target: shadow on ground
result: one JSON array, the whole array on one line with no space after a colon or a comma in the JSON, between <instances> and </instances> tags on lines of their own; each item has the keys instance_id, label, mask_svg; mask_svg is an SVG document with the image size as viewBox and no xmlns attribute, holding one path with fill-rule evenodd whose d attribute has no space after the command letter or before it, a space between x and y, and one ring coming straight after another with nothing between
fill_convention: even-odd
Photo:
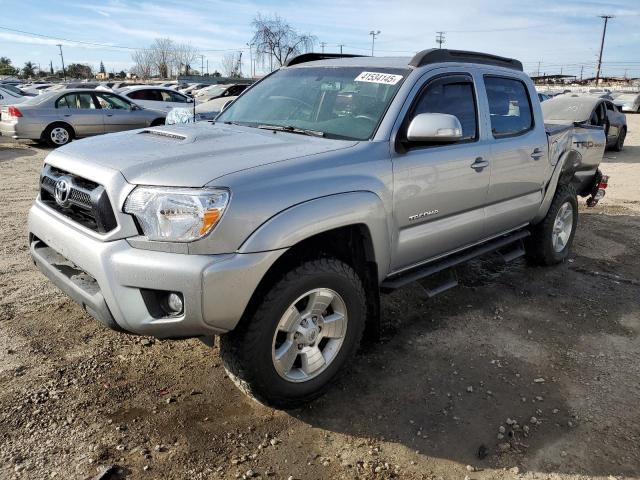
<instances>
[{"instance_id":1,"label":"shadow on ground","mask_svg":"<svg viewBox=\"0 0 640 480\"><path fill-rule=\"evenodd\" d=\"M638 396L636 360L640 319L640 286L597 276L596 272L623 270L628 277L639 272L638 216L581 215L582 227L571 261L553 268L528 268L522 260L506 266L493 256L470 264L459 271L461 286L429 301L417 285L384 297L383 306L387 335L384 343L371 346L361 355L350 373L328 395L294 415L312 426L338 432L396 442L426 455L453 460L459 463L495 467L519 465L538 471L595 475L638 474L640 458L636 445L640 434L640 416L634 399ZM593 259L590 246L597 236L612 237L626 248L613 258ZM600 372L609 343L621 343L636 350L610 359L617 374ZM590 350L591 339L604 350ZM607 414L618 419L612 426L607 420ZM508 425L507 419L518 421L518 426ZM630 329L629 317L637 320Z\"/></svg>"}]
</instances>

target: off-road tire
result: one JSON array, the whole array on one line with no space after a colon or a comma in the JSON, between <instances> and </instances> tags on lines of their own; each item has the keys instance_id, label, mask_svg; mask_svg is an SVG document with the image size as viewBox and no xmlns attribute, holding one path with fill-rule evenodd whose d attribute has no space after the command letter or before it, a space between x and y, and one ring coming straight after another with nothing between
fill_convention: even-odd
<instances>
[{"instance_id":1,"label":"off-road tire","mask_svg":"<svg viewBox=\"0 0 640 480\"><path fill-rule=\"evenodd\" d=\"M271 287L253 313L246 315L235 329L221 337L221 354L227 374L245 394L263 404L278 408L295 408L312 400L323 394L345 369L356 354L364 331L366 314L365 292L360 278L350 266L334 258L324 258L308 261L286 273ZM287 308L301 295L315 288L330 288L341 296L346 305L348 318L347 330L340 351L330 364L317 376L305 382L293 383L279 376L273 364L272 357L273 337L279 321Z\"/></svg>"},{"instance_id":2,"label":"off-road tire","mask_svg":"<svg viewBox=\"0 0 640 480\"><path fill-rule=\"evenodd\" d=\"M623 127L619 133L616 143L612 148L615 151L622 151L624 147L624 143L626 136L626 127Z\"/></svg>"},{"instance_id":3,"label":"off-road tire","mask_svg":"<svg viewBox=\"0 0 640 480\"><path fill-rule=\"evenodd\" d=\"M578 224L578 207L575 189L570 185L558 185L558 187L548 211L544 219L539 223L530 228L531 236L526 239L525 243L526 257L529 264L547 266L554 265L563 262L568 256ZM568 201L573 211L573 227L568 241L564 247L559 253L554 250L552 238L555 220L561 206Z\"/></svg>"}]
</instances>

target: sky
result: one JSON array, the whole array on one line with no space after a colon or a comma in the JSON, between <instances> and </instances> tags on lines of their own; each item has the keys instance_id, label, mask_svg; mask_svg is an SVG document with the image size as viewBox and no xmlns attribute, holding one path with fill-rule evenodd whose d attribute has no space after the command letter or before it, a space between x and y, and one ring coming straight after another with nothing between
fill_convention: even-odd
<instances>
[{"instance_id":1,"label":"sky","mask_svg":"<svg viewBox=\"0 0 640 480\"><path fill-rule=\"evenodd\" d=\"M87 63L96 69L102 60L108 71L128 70L133 64L131 56L135 48L148 47L155 38L164 37L190 44L201 52L211 72L220 68L222 55L243 50L243 72L249 72L249 42L252 36L251 21L259 13L266 15L278 14L299 31L313 35L317 40L315 51L321 51L320 42L325 42L325 52L338 52L341 43L345 53L371 54L371 30L381 30L375 41L375 56L409 56L417 51L435 47L436 32L445 31L445 48L481 51L516 58L522 61L528 73L566 74L594 76L602 33L602 14L614 15L608 26L603 59L602 75L640 77L640 0L455 0L445 1L423 0L358 0L349 2L337 0L156 0L152 1L118 0L0 0L0 56L8 56L16 67L29 60L47 70L51 60L56 69L60 68L58 44L62 44L65 63Z\"/></svg>"}]
</instances>

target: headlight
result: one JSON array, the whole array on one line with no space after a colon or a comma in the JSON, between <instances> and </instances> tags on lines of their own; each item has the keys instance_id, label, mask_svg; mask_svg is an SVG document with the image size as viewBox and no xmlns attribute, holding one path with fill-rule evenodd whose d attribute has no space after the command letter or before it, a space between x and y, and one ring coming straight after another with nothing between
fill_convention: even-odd
<instances>
[{"instance_id":1,"label":"headlight","mask_svg":"<svg viewBox=\"0 0 640 480\"><path fill-rule=\"evenodd\" d=\"M182 242L189 242L201 238L213 229L222 216L229 200L229 192L225 190L213 189L153 187L140 186L135 188L127 198L124 205L124 212L136 217L145 235L151 240Z\"/></svg>"}]
</instances>

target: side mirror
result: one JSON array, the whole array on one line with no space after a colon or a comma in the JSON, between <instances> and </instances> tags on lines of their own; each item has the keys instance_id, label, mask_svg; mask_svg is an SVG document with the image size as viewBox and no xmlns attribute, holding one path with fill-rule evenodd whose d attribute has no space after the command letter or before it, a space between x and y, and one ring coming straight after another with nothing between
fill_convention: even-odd
<instances>
[{"instance_id":1,"label":"side mirror","mask_svg":"<svg viewBox=\"0 0 640 480\"><path fill-rule=\"evenodd\" d=\"M415 116L408 127L406 137L409 142L453 142L462 139L462 127L460 122L456 116L448 114L436 113L423 113Z\"/></svg>"},{"instance_id":2,"label":"side mirror","mask_svg":"<svg viewBox=\"0 0 640 480\"><path fill-rule=\"evenodd\" d=\"M132 104L131 106L131 110L134 111L143 109L138 105L136 104Z\"/></svg>"},{"instance_id":3,"label":"side mirror","mask_svg":"<svg viewBox=\"0 0 640 480\"><path fill-rule=\"evenodd\" d=\"M195 99L194 101L194 98L188 98L186 103L194 103Z\"/></svg>"}]
</instances>

